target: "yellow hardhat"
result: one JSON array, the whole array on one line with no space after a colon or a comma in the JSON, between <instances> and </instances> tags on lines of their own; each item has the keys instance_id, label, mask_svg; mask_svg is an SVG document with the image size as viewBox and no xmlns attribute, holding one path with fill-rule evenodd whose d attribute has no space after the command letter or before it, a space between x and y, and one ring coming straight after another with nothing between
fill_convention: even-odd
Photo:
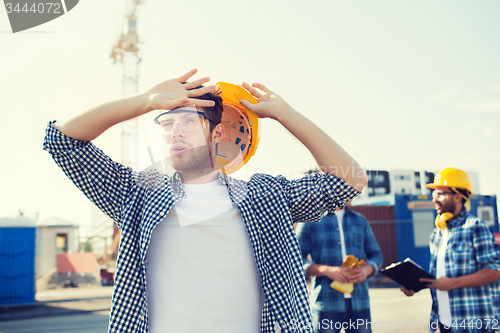
<instances>
[{"instance_id":1,"label":"yellow hardhat","mask_svg":"<svg viewBox=\"0 0 500 333\"><path fill-rule=\"evenodd\" d=\"M217 85L220 91L219 95L222 99L223 109L221 120L224 130L225 135L223 139L216 144L216 164L218 169L227 174L235 172L245 165L256 152L260 139L259 119L257 115L246 108L239 103L240 100L246 100L253 104L257 104L256 98L246 90L240 86L229 83L219 82ZM164 113L169 112L165 110L158 110L158 114L155 119Z\"/></svg>"},{"instance_id":2,"label":"yellow hardhat","mask_svg":"<svg viewBox=\"0 0 500 333\"><path fill-rule=\"evenodd\" d=\"M469 192L469 196L472 195L472 183L470 177L464 171L454 168L449 167L442 170L435 176L434 183L428 184L426 186L427 188L434 189L439 186L461 189L465 189Z\"/></svg>"},{"instance_id":3,"label":"yellow hardhat","mask_svg":"<svg viewBox=\"0 0 500 333\"><path fill-rule=\"evenodd\" d=\"M219 82L217 85L221 91L220 96L223 101L223 110L221 122L224 127L225 135L222 141L217 144L217 164L222 172L229 174L235 172L245 165L256 152L260 140L259 121L258 116L240 104L239 100L247 100L253 104L257 104L256 98L243 88L237 85L223 82Z\"/></svg>"}]
</instances>

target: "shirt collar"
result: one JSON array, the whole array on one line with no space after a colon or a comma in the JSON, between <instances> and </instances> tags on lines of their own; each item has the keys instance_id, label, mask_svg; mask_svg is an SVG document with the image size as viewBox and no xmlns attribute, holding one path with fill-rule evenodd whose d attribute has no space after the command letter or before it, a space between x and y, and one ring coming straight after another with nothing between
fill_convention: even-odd
<instances>
[{"instance_id":1,"label":"shirt collar","mask_svg":"<svg viewBox=\"0 0 500 333\"><path fill-rule=\"evenodd\" d=\"M222 184L226 185L232 184L232 178L225 174L221 172L219 172L218 175L218 177Z\"/></svg>"},{"instance_id":2,"label":"shirt collar","mask_svg":"<svg viewBox=\"0 0 500 333\"><path fill-rule=\"evenodd\" d=\"M455 216L454 217L448 224L449 227L454 227L459 225L462 223L463 219L467 213L467 209L464 207L463 207L459 214Z\"/></svg>"},{"instance_id":3,"label":"shirt collar","mask_svg":"<svg viewBox=\"0 0 500 333\"><path fill-rule=\"evenodd\" d=\"M171 178L171 184L175 194L179 196L179 197L183 197L185 196L185 192L183 188L183 185L181 177L179 173L175 172ZM229 187L232 187L237 182L233 178L221 172L218 173L218 178L221 183Z\"/></svg>"}]
</instances>

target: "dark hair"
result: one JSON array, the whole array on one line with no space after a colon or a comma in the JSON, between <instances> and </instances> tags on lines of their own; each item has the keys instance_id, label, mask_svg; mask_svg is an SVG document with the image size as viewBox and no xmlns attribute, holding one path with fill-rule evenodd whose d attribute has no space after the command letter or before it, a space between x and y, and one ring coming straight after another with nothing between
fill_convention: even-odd
<instances>
[{"instance_id":1,"label":"dark hair","mask_svg":"<svg viewBox=\"0 0 500 333\"><path fill-rule=\"evenodd\" d=\"M211 119L210 124L210 132L212 132L215 127L220 123L221 123L221 119L223 111L222 97L220 97L221 91L222 90L218 89L211 93L207 93L203 95L194 98L205 100L211 100L215 102L215 105L211 107L201 107L202 110L208 114ZM201 85L193 89L202 88L204 86Z\"/></svg>"},{"instance_id":2,"label":"dark hair","mask_svg":"<svg viewBox=\"0 0 500 333\"><path fill-rule=\"evenodd\" d=\"M455 188L458 192L468 198L469 196L469 191L465 189L459 188ZM464 205L466 202L466 198L465 200L462 196L462 204Z\"/></svg>"}]
</instances>

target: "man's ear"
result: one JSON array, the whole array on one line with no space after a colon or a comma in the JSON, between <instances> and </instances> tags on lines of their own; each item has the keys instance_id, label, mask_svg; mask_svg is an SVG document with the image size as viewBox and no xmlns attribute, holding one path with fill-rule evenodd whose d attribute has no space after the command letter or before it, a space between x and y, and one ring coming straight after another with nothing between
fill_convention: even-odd
<instances>
[{"instance_id":1,"label":"man's ear","mask_svg":"<svg viewBox=\"0 0 500 333\"><path fill-rule=\"evenodd\" d=\"M212 141L215 142L220 142L225 136L224 126L220 123L216 125L216 126L213 130L211 136L212 134Z\"/></svg>"},{"instance_id":2,"label":"man's ear","mask_svg":"<svg viewBox=\"0 0 500 333\"><path fill-rule=\"evenodd\" d=\"M462 204L462 196L459 194L457 194L453 196L453 198L454 202L458 204Z\"/></svg>"}]
</instances>

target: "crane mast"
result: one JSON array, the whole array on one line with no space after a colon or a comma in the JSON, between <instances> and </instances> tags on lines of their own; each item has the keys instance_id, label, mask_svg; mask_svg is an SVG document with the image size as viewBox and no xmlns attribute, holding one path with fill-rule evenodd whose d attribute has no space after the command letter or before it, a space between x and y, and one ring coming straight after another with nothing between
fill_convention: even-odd
<instances>
[{"instance_id":1,"label":"crane mast","mask_svg":"<svg viewBox=\"0 0 500 333\"><path fill-rule=\"evenodd\" d=\"M138 45L139 41L136 29L137 17L137 11L138 7L142 2L142 0L128 0L128 5L127 12L124 19L122 32L117 42L114 46L111 55L114 63L118 62L122 64L122 96L125 97L138 94L138 82L139 66L141 59L139 56L139 49ZM137 135L137 131L133 131L138 128L138 120L135 118L122 123L121 138L121 163L128 166L136 167L138 158Z\"/></svg>"},{"instance_id":2,"label":"crane mast","mask_svg":"<svg viewBox=\"0 0 500 333\"><path fill-rule=\"evenodd\" d=\"M121 32L117 42L113 47L111 54L114 64L121 63L122 67L122 97L132 96L138 94L138 87L139 65L141 61L139 54L139 39L136 31L138 7L144 1L140 0L127 0L127 10L125 15ZM119 231L116 225L113 221L94 206L92 209L92 222L93 234L92 238L98 241L104 240L103 256L101 262L109 273L114 273L114 262L116 258L120 235ZM139 122L136 118L121 123L120 152L121 163L132 168L136 168L138 163L138 145L137 130ZM109 237L113 239L109 247L107 241Z\"/></svg>"}]
</instances>

